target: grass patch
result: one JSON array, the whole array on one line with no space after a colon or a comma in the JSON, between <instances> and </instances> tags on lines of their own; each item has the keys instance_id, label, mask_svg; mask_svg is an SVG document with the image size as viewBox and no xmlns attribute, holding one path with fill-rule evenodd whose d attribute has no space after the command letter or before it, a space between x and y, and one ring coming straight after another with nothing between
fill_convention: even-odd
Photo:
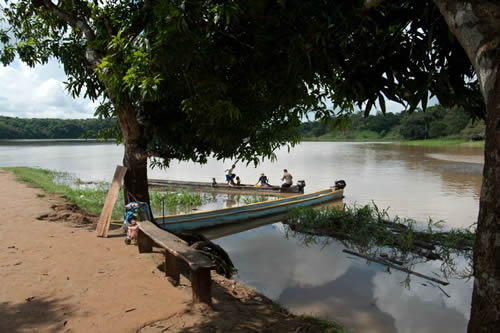
<instances>
[{"instance_id":1,"label":"grass patch","mask_svg":"<svg viewBox=\"0 0 500 333\"><path fill-rule=\"evenodd\" d=\"M299 317L306 323L312 327L312 328L324 333L349 333L349 331L348 330L333 322L309 316L308 316L303 315Z\"/></svg>"},{"instance_id":2,"label":"grass patch","mask_svg":"<svg viewBox=\"0 0 500 333\"><path fill-rule=\"evenodd\" d=\"M260 202L271 200L271 198L270 196L266 196L253 194L251 195L238 195L235 199L238 203L242 203L246 205L255 203ZM276 197L272 197L273 200Z\"/></svg>"},{"instance_id":3,"label":"grass patch","mask_svg":"<svg viewBox=\"0 0 500 333\"><path fill-rule=\"evenodd\" d=\"M306 315L299 315L298 317L304 324L308 326L308 329L312 329L314 332L333 333L349 333L349 331L338 324L332 321L317 318L312 316ZM286 314L290 314L289 310L278 303L272 301L271 305L273 310L274 311Z\"/></svg>"},{"instance_id":4,"label":"grass patch","mask_svg":"<svg viewBox=\"0 0 500 333\"><path fill-rule=\"evenodd\" d=\"M162 212L164 207L169 211L176 211L179 207L186 208L191 208L199 206L203 203L203 199L201 194L185 191L150 191L150 199L151 207L153 212Z\"/></svg>"},{"instance_id":5,"label":"grass patch","mask_svg":"<svg viewBox=\"0 0 500 333\"><path fill-rule=\"evenodd\" d=\"M484 148L485 144L484 140L482 141L472 141L464 139L454 139L450 138L419 140L415 140L401 141L397 138L388 135L384 137L380 137L376 132L366 131L360 131L352 135L352 134L344 136L336 134L336 135L329 133L319 137L303 137L301 141L322 142L390 142L395 145L410 146L435 147L461 147Z\"/></svg>"},{"instance_id":6,"label":"grass patch","mask_svg":"<svg viewBox=\"0 0 500 333\"><path fill-rule=\"evenodd\" d=\"M402 141L394 144L406 146L413 146L436 147L445 147L452 146L467 147L480 148L484 148L484 141L471 141L463 139L428 139L426 140L420 140Z\"/></svg>"},{"instance_id":7,"label":"grass patch","mask_svg":"<svg viewBox=\"0 0 500 333\"><path fill-rule=\"evenodd\" d=\"M60 195L67 201L75 204L85 211L98 215L100 214L108 192L109 184L104 182L99 183L92 187L73 176L68 173L48 170L23 167L18 167L14 168L3 168L13 173L19 181L32 185L43 190L48 193ZM190 208L201 205L202 201L201 195L184 191L180 192L174 192L150 191L151 208L153 212L161 212L162 208L162 200L165 200L165 206L170 210L174 210L180 208ZM120 190L118 199L113 209L112 219L122 219L124 214L123 200L123 190ZM43 194L37 194L38 197L46 196Z\"/></svg>"},{"instance_id":8,"label":"grass patch","mask_svg":"<svg viewBox=\"0 0 500 333\"><path fill-rule=\"evenodd\" d=\"M75 204L82 209L93 214L99 215L103 206L108 190L108 185L103 184L99 184L94 188L74 187L67 185L71 183L77 184L82 183L68 173L48 170L22 167L16 168L4 168L13 173L19 181L30 184L47 192L60 195L67 201ZM114 208L112 218L119 219L123 217L123 207L117 204ZM117 202L123 202L123 194L121 190Z\"/></svg>"}]
</instances>

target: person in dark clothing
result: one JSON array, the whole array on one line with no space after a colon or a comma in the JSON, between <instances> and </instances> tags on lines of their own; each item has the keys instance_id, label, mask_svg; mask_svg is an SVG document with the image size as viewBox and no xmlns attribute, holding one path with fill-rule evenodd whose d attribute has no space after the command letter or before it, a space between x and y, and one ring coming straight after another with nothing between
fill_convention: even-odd
<instances>
[{"instance_id":1,"label":"person in dark clothing","mask_svg":"<svg viewBox=\"0 0 500 333\"><path fill-rule=\"evenodd\" d=\"M261 173L260 177L256 185L259 185L259 183L261 187L271 187L271 186L268 182L268 180L267 175L266 177L264 173Z\"/></svg>"}]
</instances>

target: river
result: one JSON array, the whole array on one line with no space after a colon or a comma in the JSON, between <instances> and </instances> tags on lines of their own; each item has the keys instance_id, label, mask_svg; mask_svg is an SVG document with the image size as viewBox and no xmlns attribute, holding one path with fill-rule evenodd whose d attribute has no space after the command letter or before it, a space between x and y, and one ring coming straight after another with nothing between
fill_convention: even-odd
<instances>
[{"instance_id":1,"label":"river","mask_svg":"<svg viewBox=\"0 0 500 333\"><path fill-rule=\"evenodd\" d=\"M310 244L306 247L298 238L286 237L285 227L278 222L223 237L216 240L230 255L238 271L236 278L255 288L294 312L334 319L356 332L465 332L470 310L472 281L450 279L450 285L440 289L434 283L412 276L409 281L405 273L392 270L388 272L386 267L344 254L343 245L335 241L326 246ZM237 163L235 173L246 183L255 183L261 172L265 172L272 184L278 184L283 169L287 168L297 180L306 180L306 193L329 187L335 180L343 179L347 182L344 203L363 205L373 201L381 208L389 208L390 216L412 217L424 226L429 219L446 221L446 228L471 226L477 219L482 171L482 150L474 148L424 148L375 143L304 142L289 150L283 149L276 152L277 161L264 160L258 167ZM0 141L0 166L30 166L70 172L87 181L101 180L110 181L116 164L121 164L124 147L111 144L76 141L21 141ZM224 170L234 162L211 159L203 166L188 162L172 162L168 170L149 170L149 177L185 180L209 181L214 177L222 183ZM430 275L439 274L440 261L416 264L414 270Z\"/></svg>"}]
</instances>

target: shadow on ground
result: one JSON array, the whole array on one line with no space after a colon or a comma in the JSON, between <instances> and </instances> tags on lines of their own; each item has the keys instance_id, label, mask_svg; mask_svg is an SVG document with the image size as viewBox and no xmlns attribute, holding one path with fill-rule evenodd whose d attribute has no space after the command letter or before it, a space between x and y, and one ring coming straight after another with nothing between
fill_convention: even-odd
<instances>
[{"instance_id":1,"label":"shadow on ground","mask_svg":"<svg viewBox=\"0 0 500 333\"><path fill-rule=\"evenodd\" d=\"M235 281L213 274L212 292L213 308L203 304L190 305L184 310L164 319L144 324L137 332L143 333L174 332L181 333L240 332L300 332L305 333L328 332L343 332L339 330L329 330L317 323L301 317L292 315L272 302L272 301L252 290L240 285ZM186 270L182 268L179 288L186 288L186 292L191 292L191 287ZM164 271L163 264L156 266L160 271Z\"/></svg>"},{"instance_id":2,"label":"shadow on ground","mask_svg":"<svg viewBox=\"0 0 500 333\"><path fill-rule=\"evenodd\" d=\"M54 299L34 296L27 298L23 303L16 303L4 302L0 303L0 332L7 332L12 333L24 331L57 332L61 332L68 323L65 317L74 310L68 304L65 299Z\"/></svg>"}]
</instances>

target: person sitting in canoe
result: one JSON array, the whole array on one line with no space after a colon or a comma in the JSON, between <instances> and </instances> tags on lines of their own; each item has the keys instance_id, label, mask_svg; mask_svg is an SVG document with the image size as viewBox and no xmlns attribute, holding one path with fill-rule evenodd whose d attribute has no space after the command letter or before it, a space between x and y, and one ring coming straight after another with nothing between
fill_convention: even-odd
<instances>
[{"instance_id":1,"label":"person sitting in canoe","mask_svg":"<svg viewBox=\"0 0 500 333\"><path fill-rule=\"evenodd\" d=\"M235 184L235 185L239 185L237 186L241 185L241 181L239 176L236 176L235 181L236 179Z\"/></svg>"},{"instance_id":2,"label":"person sitting in canoe","mask_svg":"<svg viewBox=\"0 0 500 333\"><path fill-rule=\"evenodd\" d=\"M284 169L284 173L281 179L281 180L285 182L280 186L283 188L291 187L293 183L293 176L286 170L288 169Z\"/></svg>"},{"instance_id":3,"label":"person sitting in canoe","mask_svg":"<svg viewBox=\"0 0 500 333\"><path fill-rule=\"evenodd\" d=\"M271 187L271 186L268 182L268 180L267 175L266 177L264 173L261 173L260 177L256 185L256 186L263 187Z\"/></svg>"},{"instance_id":4,"label":"person sitting in canoe","mask_svg":"<svg viewBox=\"0 0 500 333\"><path fill-rule=\"evenodd\" d=\"M231 186L238 185L235 182L236 174L233 173L231 176L231 177L228 184Z\"/></svg>"}]
</instances>

